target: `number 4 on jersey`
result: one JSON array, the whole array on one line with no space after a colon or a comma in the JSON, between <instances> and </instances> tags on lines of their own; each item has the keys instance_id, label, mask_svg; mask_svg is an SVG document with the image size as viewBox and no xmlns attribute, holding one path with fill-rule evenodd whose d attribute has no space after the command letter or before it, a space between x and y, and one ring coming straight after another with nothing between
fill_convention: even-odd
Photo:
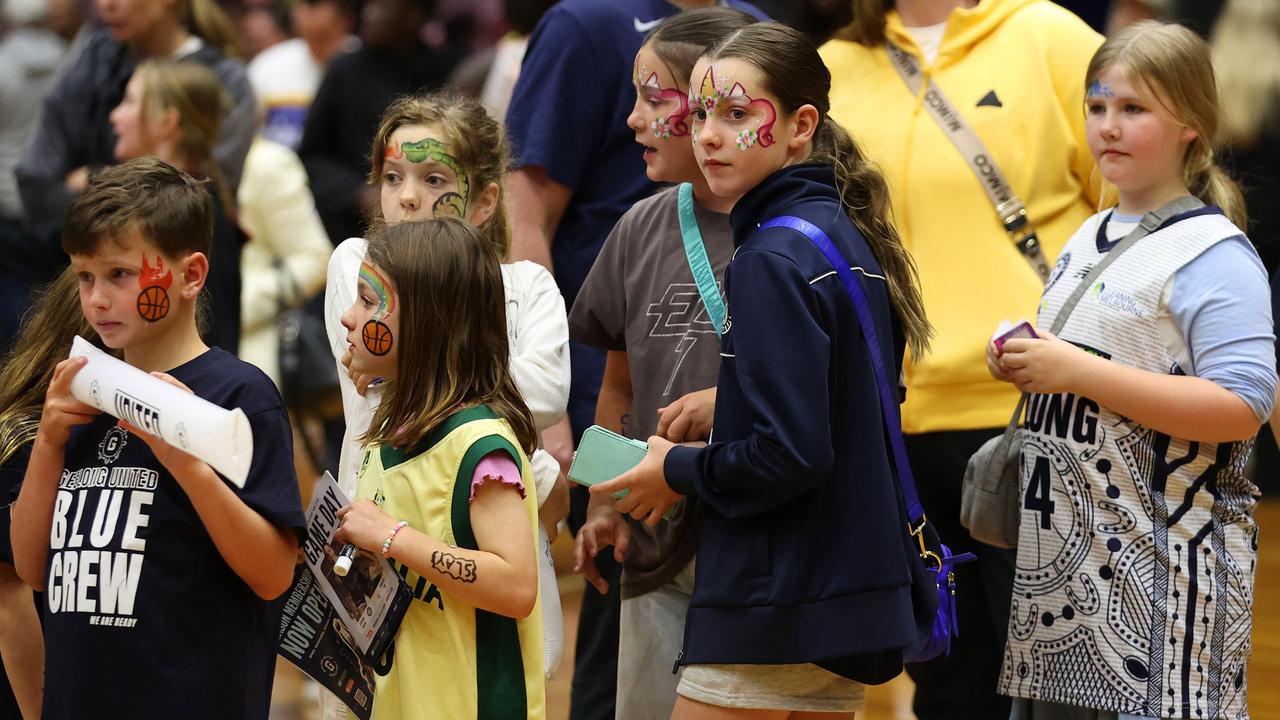
<instances>
[{"instance_id":1,"label":"number 4 on jersey","mask_svg":"<svg viewBox=\"0 0 1280 720\"><path fill-rule=\"evenodd\" d=\"M1050 465L1047 457L1035 457L1035 464L1026 491L1024 501L1024 508L1040 513L1040 528L1045 529L1051 529L1051 519L1055 506L1051 496L1050 475Z\"/></svg>"}]
</instances>

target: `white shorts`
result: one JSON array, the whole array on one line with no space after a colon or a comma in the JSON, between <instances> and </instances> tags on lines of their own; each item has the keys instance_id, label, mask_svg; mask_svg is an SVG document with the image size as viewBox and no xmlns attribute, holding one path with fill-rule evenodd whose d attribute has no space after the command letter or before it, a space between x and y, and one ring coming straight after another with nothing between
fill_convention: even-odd
<instances>
[{"instance_id":1,"label":"white shorts","mask_svg":"<svg viewBox=\"0 0 1280 720\"><path fill-rule=\"evenodd\" d=\"M684 668L677 689L679 695L703 703L720 707L820 712L857 712L863 709L865 702L865 685L810 664L785 665L689 665Z\"/></svg>"}]
</instances>

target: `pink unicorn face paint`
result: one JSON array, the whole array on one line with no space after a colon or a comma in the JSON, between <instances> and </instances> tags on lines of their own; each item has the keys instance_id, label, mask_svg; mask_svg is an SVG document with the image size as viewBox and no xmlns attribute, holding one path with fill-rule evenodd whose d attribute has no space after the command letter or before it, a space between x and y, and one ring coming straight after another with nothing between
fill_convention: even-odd
<instances>
[{"instance_id":1,"label":"pink unicorn face paint","mask_svg":"<svg viewBox=\"0 0 1280 720\"><path fill-rule=\"evenodd\" d=\"M769 99L751 96L742 83L733 81L719 65L713 64L707 68L697 91L691 91L688 102L691 107L695 124L705 122L710 116L724 122L734 131L734 140L738 150L745 151L757 145L768 147L774 143L772 130L777 118L776 108Z\"/></svg>"},{"instance_id":2,"label":"pink unicorn face paint","mask_svg":"<svg viewBox=\"0 0 1280 720\"><path fill-rule=\"evenodd\" d=\"M657 72L652 70L642 59L646 52L646 47L637 55L633 70L633 84L636 89L638 100L651 105L657 112L670 111L666 114L660 114L651 121L650 126L657 139L665 140L674 137L683 137L689 135L690 130L686 121L690 111L687 94L674 87L663 87Z\"/></svg>"}]
</instances>

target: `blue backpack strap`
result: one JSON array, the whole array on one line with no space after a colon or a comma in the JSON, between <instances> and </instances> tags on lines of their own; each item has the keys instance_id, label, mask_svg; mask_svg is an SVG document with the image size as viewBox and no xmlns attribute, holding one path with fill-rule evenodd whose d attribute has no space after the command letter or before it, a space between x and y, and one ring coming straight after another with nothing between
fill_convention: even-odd
<instances>
[{"instance_id":1,"label":"blue backpack strap","mask_svg":"<svg viewBox=\"0 0 1280 720\"><path fill-rule=\"evenodd\" d=\"M682 183L678 189L678 213L680 226L686 257L703 303L718 336L721 334L726 311L724 301L717 284L712 266L709 259L697 221L694 208L693 187L691 183Z\"/></svg>"},{"instance_id":2,"label":"blue backpack strap","mask_svg":"<svg viewBox=\"0 0 1280 720\"><path fill-rule=\"evenodd\" d=\"M898 409L897 393L890 387L873 316L865 292L844 256L825 232L814 224L796 216L780 216L763 223L760 228L781 227L793 229L805 235L826 258L836 273L853 303L862 333L869 348L883 416L885 420L898 478L904 498L909 520L914 528L924 520L924 511L918 496L903 440Z\"/></svg>"},{"instance_id":3,"label":"blue backpack strap","mask_svg":"<svg viewBox=\"0 0 1280 720\"><path fill-rule=\"evenodd\" d=\"M804 234L826 258L838 276L853 304L861 330L869 349L881 407L892 451L897 480L905 503L908 523L913 535L920 536L926 520L924 510L919 498L904 443L898 410L898 394L889 381L890 376L885 367L875 324L866 294L851 268L850 264L826 233L814 224L796 216L780 216L761 224L760 228L779 227L788 228Z\"/></svg>"}]
</instances>

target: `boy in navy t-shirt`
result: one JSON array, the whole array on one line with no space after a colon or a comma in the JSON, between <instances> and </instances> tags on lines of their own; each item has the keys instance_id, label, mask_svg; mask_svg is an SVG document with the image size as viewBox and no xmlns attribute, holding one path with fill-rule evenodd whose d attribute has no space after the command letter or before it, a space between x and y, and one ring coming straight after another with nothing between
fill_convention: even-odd
<instances>
[{"instance_id":1,"label":"boy in navy t-shirt","mask_svg":"<svg viewBox=\"0 0 1280 720\"><path fill-rule=\"evenodd\" d=\"M254 454L245 488L235 489L203 461L72 398L68 386L86 359L72 358L59 363L51 383L20 496L14 508L12 534L15 564L23 580L45 592L46 646L44 718L266 718L269 707L279 606L272 602L289 587L304 519L292 464L291 429L277 389L261 371L202 341L196 322L198 299L208 274L212 227L211 200L203 185L159 160L144 157L107 170L94 178L68 211L62 243L79 278L81 310L107 347L122 351L125 360L222 407L243 409L253 430Z\"/></svg>"}]
</instances>

